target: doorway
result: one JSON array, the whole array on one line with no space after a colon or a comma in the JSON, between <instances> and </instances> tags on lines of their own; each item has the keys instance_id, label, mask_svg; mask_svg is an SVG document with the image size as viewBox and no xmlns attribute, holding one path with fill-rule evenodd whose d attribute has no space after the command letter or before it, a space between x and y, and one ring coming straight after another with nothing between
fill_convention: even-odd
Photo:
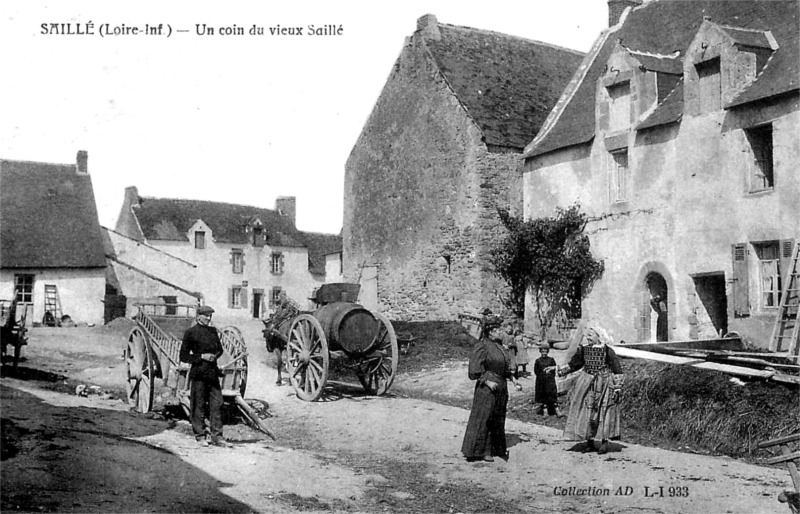
<instances>
[{"instance_id":1,"label":"doorway","mask_svg":"<svg viewBox=\"0 0 800 514\"><path fill-rule=\"evenodd\" d=\"M728 333L727 304L727 300L725 278L723 272L719 272L692 276L697 296L705 309L713 325L715 331L721 337Z\"/></svg>"},{"instance_id":2,"label":"doorway","mask_svg":"<svg viewBox=\"0 0 800 514\"><path fill-rule=\"evenodd\" d=\"M254 289L253 294L253 318L257 319L261 319L262 309L262 305L264 294L263 289Z\"/></svg>"},{"instance_id":3,"label":"doorway","mask_svg":"<svg viewBox=\"0 0 800 514\"><path fill-rule=\"evenodd\" d=\"M662 275L656 272L651 272L646 276L645 281L646 288L649 293L649 301L651 309L650 324L650 338L656 342L669 341L668 289L666 281Z\"/></svg>"}]
</instances>

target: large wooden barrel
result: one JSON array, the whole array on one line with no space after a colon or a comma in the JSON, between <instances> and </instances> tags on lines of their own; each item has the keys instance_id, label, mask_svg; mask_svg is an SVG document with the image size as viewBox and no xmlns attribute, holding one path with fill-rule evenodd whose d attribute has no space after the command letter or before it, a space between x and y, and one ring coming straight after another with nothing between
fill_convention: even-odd
<instances>
[{"instance_id":1,"label":"large wooden barrel","mask_svg":"<svg viewBox=\"0 0 800 514\"><path fill-rule=\"evenodd\" d=\"M358 304L346 302L335 302L323 306L314 312L314 317L320 322L331 350L341 349L350 354L360 354L368 351L374 343L380 327L380 323L371 312Z\"/></svg>"}]
</instances>

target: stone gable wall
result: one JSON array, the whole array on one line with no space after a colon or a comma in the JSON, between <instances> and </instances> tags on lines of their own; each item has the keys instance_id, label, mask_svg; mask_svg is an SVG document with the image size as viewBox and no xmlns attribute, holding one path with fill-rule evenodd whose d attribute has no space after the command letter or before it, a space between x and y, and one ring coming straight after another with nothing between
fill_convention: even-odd
<instances>
[{"instance_id":1,"label":"stone gable wall","mask_svg":"<svg viewBox=\"0 0 800 514\"><path fill-rule=\"evenodd\" d=\"M520 155L490 153L482 141L482 134L445 81L426 50L424 41L417 34L404 48L346 164L343 240L346 280L359 281L361 266L376 266L378 270L378 307L393 319L410 320L454 319L459 312L473 312L486 305L499 309L494 292L496 285L489 277L488 246L497 235L497 205L513 203L515 211L521 210ZM509 202L509 191L513 191L513 202Z\"/></svg>"}]
</instances>

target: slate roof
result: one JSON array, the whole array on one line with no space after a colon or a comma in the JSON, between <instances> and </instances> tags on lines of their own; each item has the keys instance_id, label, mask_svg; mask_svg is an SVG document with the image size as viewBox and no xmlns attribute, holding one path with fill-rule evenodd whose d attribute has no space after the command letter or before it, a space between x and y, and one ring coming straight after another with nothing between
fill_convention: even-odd
<instances>
[{"instance_id":1,"label":"slate roof","mask_svg":"<svg viewBox=\"0 0 800 514\"><path fill-rule=\"evenodd\" d=\"M485 30L437 23L441 39L426 39L426 44L437 65L460 100L482 131L488 145L522 149L532 140L583 58L584 53L526 39Z\"/></svg>"},{"instance_id":2,"label":"slate roof","mask_svg":"<svg viewBox=\"0 0 800 514\"><path fill-rule=\"evenodd\" d=\"M85 173L78 173L75 164L54 164L24 161L2 160L0 166L0 261L1 268L102 268L106 266L101 229L99 224L91 177Z\"/></svg>"},{"instance_id":3,"label":"slate roof","mask_svg":"<svg viewBox=\"0 0 800 514\"><path fill-rule=\"evenodd\" d=\"M291 219L280 214L275 210L235 204L196 200L173 199L146 197L139 197L139 205L132 208L145 237L149 241L167 240L187 242L187 232L198 220L202 220L212 231L214 240L221 243L248 245L252 239L252 233L245 232L245 227L256 219L261 221L268 245L286 247L307 247L309 256L309 270L316 274L324 274L325 268L324 256L332 246L342 247L340 235L298 231Z\"/></svg>"},{"instance_id":4,"label":"slate roof","mask_svg":"<svg viewBox=\"0 0 800 514\"><path fill-rule=\"evenodd\" d=\"M632 10L620 29L614 32L606 32L597 43L599 48L587 57L585 75L573 92L568 89L563 100L566 104L551 116L557 116L550 130L543 130L526 150L525 157L531 157L569 146L589 142L595 135L595 85L618 39L625 47L639 51L668 55L678 50L683 55L706 17L719 25L771 32L778 42L779 48L754 82L728 107L766 98L798 89L798 53L797 34L800 29L798 0L652 0ZM738 30L735 35L744 40L744 31Z\"/></svg>"}]
</instances>

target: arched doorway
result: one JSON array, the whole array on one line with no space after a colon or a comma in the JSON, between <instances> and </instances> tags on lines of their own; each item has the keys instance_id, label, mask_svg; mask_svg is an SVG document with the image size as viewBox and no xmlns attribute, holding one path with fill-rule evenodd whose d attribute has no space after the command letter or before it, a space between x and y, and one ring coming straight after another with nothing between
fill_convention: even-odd
<instances>
[{"instance_id":1,"label":"arched doorway","mask_svg":"<svg viewBox=\"0 0 800 514\"><path fill-rule=\"evenodd\" d=\"M645 278L645 285L646 289L649 294L649 304L651 309L650 316L650 339L657 342L669 340L669 328L668 287L665 279L659 272L649 272Z\"/></svg>"}]
</instances>

